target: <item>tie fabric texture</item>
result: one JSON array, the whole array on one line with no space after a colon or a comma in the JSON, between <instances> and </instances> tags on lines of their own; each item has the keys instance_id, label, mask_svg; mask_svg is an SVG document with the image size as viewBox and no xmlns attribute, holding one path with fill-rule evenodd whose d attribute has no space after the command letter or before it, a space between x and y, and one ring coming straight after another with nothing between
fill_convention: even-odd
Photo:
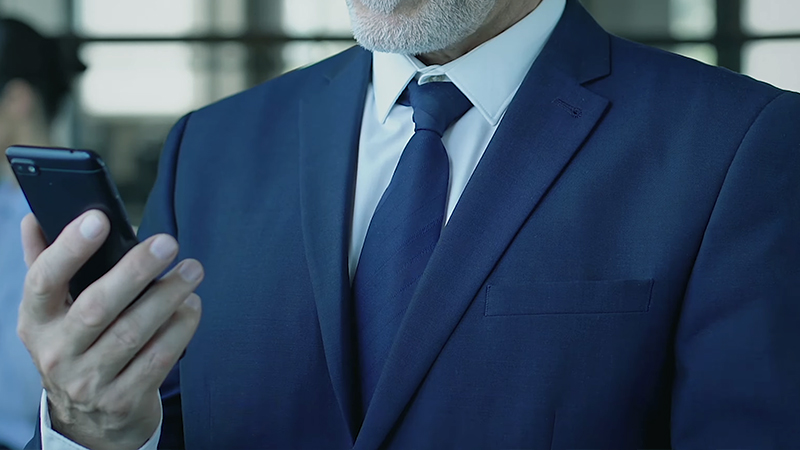
<instances>
[{"instance_id":1,"label":"tie fabric texture","mask_svg":"<svg viewBox=\"0 0 800 450\"><path fill-rule=\"evenodd\" d=\"M449 82L434 82L421 85L412 80L400 100L401 104L412 107L415 132L402 154L389 185L381 198L370 223L353 282L353 292L362 406L365 415L401 321L438 240L444 224L450 172L448 156L442 140L443 133L471 108L472 104L455 85Z\"/></svg>"}]
</instances>

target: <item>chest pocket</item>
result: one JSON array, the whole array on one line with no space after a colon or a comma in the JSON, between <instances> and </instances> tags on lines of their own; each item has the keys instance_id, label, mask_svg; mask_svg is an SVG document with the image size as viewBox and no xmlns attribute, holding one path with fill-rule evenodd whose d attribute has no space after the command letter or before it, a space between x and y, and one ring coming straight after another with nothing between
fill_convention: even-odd
<instances>
[{"instance_id":1,"label":"chest pocket","mask_svg":"<svg viewBox=\"0 0 800 450\"><path fill-rule=\"evenodd\" d=\"M486 301L485 316L555 315L560 314L603 314L626 313L643 313L649 310L654 280L614 280L609 281L530 282L507 284L500 283L487 285L485 292Z\"/></svg>"}]
</instances>

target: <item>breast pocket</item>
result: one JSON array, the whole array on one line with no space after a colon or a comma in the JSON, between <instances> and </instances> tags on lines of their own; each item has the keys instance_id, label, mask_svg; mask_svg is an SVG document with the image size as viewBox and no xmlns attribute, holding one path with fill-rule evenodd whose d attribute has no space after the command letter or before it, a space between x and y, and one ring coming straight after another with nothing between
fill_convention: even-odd
<instances>
[{"instance_id":1,"label":"breast pocket","mask_svg":"<svg viewBox=\"0 0 800 450\"><path fill-rule=\"evenodd\" d=\"M615 280L609 281L530 282L510 284L499 283L487 285L485 293L486 297L485 316L496 316L579 314L645 313L649 310L653 284L653 280Z\"/></svg>"}]
</instances>

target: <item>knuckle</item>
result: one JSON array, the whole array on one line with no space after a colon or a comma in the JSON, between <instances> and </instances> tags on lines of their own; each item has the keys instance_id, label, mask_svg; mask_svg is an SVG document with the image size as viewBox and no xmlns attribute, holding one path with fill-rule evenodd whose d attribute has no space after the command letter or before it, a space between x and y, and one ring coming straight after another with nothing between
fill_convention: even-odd
<instances>
[{"instance_id":1,"label":"knuckle","mask_svg":"<svg viewBox=\"0 0 800 450\"><path fill-rule=\"evenodd\" d=\"M17 328L16 329L17 335L21 341L25 344L26 348L30 348L31 338L31 333L27 325L21 317L17 324Z\"/></svg>"},{"instance_id":2,"label":"knuckle","mask_svg":"<svg viewBox=\"0 0 800 450\"><path fill-rule=\"evenodd\" d=\"M26 276L24 282L24 288L27 293L36 297L45 297L51 293L53 286L53 279L52 272L47 264L44 260L40 260L31 267Z\"/></svg>"},{"instance_id":3,"label":"knuckle","mask_svg":"<svg viewBox=\"0 0 800 450\"><path fill-rule=\"evenodd\" d=\"M92 286L81 294L80 299L74 306L77 310L77 315L83 324L92 328L100 326L106 321L110 313L106 296L99 285Z\"/></svg>"},{"instance_id":4,"label":"knuckle","mask_svg":"<svg viewBox=\"0 0 800 450\"><path fill-rule=\"evenodd\" d=\"M62 234L57 240L57 245L66 255L70 259L82 258L86 254L88 249L81 239L76 239L73 237L69 237Z\"/></svg>"},{"instance_id":5,"label":"knuckle","mask_svg":"<svg viewBox=\"0 0 800 450\"><path fill-rule=\"evenodd\" d=\"M171 291L170 295L172 300L176 306L181 305L187 305L187 301L192 297L193 293L192 286L185 284L181 281L180 282L173 284L169 291Z\"/></svg>"},{"instance_id":6,"label":"knuckle","mask_svg":"<svg viewBox=\"0 0 800 450\"><path fill-rule=\"evenodd\" d=\"M149 357L144 369L146 374L151 375L165 373L172 369L177 355L171 355L161 352L154 352Z\"/></svg>"},{"instance_id":7,"label":"knuckle","mask_svg":"<svg viewBox=\"0 0 800 450\"><path fill-rule=\"evenodd\" d=\"M67 385L64 391L71 402L72 403L80 405L86 405L90 403L93 398L95 398L92 383L88 377L81 377L74 380Z\"/></svg>"},{"instance_id":8,"label":"knuckle","mask_svg":"<svg viewBox=\"0 0 800 450\"><path fill-rule=\"evenodd\" d=\"M114 327L110 330L117 346L119 350L130 352L138 350L142 344L141 339L142 341L141 335L134 325L121 325Z\"/></svg>"},{"instance_id":9,"label":"knuckle","mask_svg":"<svg viewBox=\"0 0 800 450\"><path fill-rule=\"evenodd\" d=\"M147 259L144 255L138 254L134 254L128 263L128 267L126 271L126 275L133 283L140 284L149 283L155 276L152 262Z\"/></svg>"},{"instance_id":10,"label":"knuckle","mask_svg":"<svg viewBox=\"0 0 800 450\"><path fill-rule=\"evenodd\" d=\"M47 349L40 352L34 359L42 375L46 378L50 378L58 369L62 362L62 358L58 351L54 349Z\"/></svg>"}]
</instances>

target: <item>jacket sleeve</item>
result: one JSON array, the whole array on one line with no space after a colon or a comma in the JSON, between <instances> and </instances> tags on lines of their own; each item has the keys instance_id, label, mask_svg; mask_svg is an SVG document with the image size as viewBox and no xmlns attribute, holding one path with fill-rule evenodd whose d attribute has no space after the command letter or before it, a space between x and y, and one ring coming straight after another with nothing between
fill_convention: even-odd
<instances>
[{"instance_id":1,"label":"jacket sleeve","mask_svg":"<svg viewBox=\"0 0 800 450\"><path fill-rule=\"evenodd\" d=\"M676 370L672 409L672 442L674 448L795 448L800 440L800 94L782 93L764 108L744 138L730 166L706 230L685 295L675 343Z\"/></svg>"},{"instance_id":2,"label":"jacket sleeve","mask_svg":"<svg viewBox=\"0 0 800 450\"><path fill-rule=\"evenodd\" d=\"M165 143L160 160L157 178L146 205L142 222L138 233L141 241L153 235L164 233L171 235L180 241L179 232L174 211L174 195L179 154L183 137L190 115L186 115L178 121L170 133ZM180 362L171 372L161 387L161 392L163 411L163 421L161 437L158 448L171 449L184 449L179 373Z\"/></svg>"}]
</instances>

